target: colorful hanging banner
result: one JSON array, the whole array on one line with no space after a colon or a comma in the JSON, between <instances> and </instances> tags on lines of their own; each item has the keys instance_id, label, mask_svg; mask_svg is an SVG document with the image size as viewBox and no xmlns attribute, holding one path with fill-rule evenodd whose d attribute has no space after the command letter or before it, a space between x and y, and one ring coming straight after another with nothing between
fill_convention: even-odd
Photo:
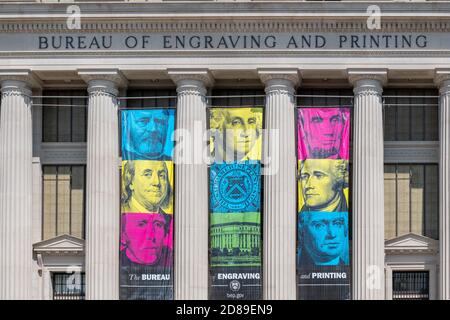
<instances>
[{"instance_id":1,"label":"colorful hanging banner","mask_svg":"<svg viewBox=\"0 0 450 320\"><path fill-rule=\"evenodd\" d=\"M172 154L174 145L172 138L175 122L175 109L156 109L136 110L130 109L121 111L122 127L122 178L121 211L120 258L120 299L127 300L168 300L173 299L173 188L174 179L173 175L174 165L172 159Z\"/></svg>"},{"instance_id":2,"label":"colorful hanging banner","mask_svg":"<svg viewBox=\"0 0 450 320\"><path fill-rule=\"evenodd\" d=\"M209 170L210 184L210 287L209 293L210 299L262 299L261 238L261 151L263 112L263 108L211 108L209 114L209 125L211 132L210 144L213 162Z\"/></svg>"},{"instance_id":3,"label":"colorful hanging banner","mask_svg":"<svg viewBox=\"0 0 450 320\"><path fill-rule=\"evenodd\" d=\"M338 300L351 298L351 287L349 236L349 219L348 206L350 109L341 107L329 108L299 108L298 109L298 227L297 264L297 299L331 299Z\"/></svg>"}]
</instances>

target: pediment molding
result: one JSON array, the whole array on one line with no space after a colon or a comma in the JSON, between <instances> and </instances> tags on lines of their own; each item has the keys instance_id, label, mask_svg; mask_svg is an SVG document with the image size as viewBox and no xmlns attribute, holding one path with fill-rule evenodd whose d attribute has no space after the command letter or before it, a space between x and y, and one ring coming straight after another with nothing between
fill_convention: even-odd
<instances>
[{"instance_id":1,"label":"pediment molding","mask_svg":"<svg viewBox=\"0 0 450 320\"><path fill-rule=\"evenodd\" d=\"M65 234L33 244L33 252L38 255L56 255L60 256L69 255L84 255L85 240L72 236Z\"/></svg>"},{"instance_id":2,"label":"pediment molding","mask_svg":"<svg viewBox=\"0 0 450 320\"><path fill-rule=\"evenodd\" d=\"M385 241L385 250L386 254L416 254L420 253L425 254L434 254L438 253L439 249L439 241L420 235L412 233L408 233L399 237L391 239Z\"/></svg>"}]
</instances>

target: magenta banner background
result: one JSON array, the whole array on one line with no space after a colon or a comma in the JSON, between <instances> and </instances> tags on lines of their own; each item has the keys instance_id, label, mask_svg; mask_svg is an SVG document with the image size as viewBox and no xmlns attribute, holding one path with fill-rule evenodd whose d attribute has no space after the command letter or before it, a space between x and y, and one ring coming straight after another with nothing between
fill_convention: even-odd
<instances>
[{"instance_id":1,"label":"magenta banner background","mask_svg":"<svg viewBox=\"0 0 450 320\"><path fill-rule=\"evenodd\" d=\"M333 108L325 107L323 108L299 108L298 125L298 160L313 159L349 159L349 149L350 120L349 122L350 113L349 108L337 107ZM333 150L337 150L337 153L333 154ZM342 116L346 118L342 122Z\"/></svg>"}]
</instances>

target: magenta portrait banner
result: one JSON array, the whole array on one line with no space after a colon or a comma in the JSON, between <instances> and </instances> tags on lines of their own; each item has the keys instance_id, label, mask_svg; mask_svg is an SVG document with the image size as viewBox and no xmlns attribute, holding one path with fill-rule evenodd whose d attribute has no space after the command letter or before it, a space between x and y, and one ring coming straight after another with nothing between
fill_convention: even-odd
<instances>
[{"instance_id":1,"label":"magenta portrait banner","mask_svg":"<svg viewBox=\"0 0 450 320\"><path fill-rule=\"evenodd\" d=\"M351 298L350 236L349 195L349 156L350 134L350 109L343 107L322 107L306 108L299 107L298 112L297 126L298 142L298 203L297 248L297 298L304 300L342 300Z\"/></svg>"},{"instance_id":2,"label":"magenta portrait banner","mask_svg":"<svg viewBox=\"0 0 450 320\"><path fill-rule=\"evenodd\" d=\"M313 159L349 159L349 142L350 122L345 120L350 118L350 112L349 108L299 108L298 127L298 160Z\"/></svg>"}]
</instances>

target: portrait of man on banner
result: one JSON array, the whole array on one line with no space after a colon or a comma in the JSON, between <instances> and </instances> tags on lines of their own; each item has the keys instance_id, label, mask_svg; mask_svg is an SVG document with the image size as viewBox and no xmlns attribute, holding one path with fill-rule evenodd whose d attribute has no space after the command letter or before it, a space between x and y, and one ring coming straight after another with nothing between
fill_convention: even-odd
<instances>
[{"instance_id":1,"label":"portrait of man on banner","mask_svg":"<svg viewBox=\"0 0 450 320\"><path fill-rule=\"evenodd\" d=\"M349 145L350 123L350 112L348 108L299 108L298 119L298 154L299 160L310 159L349 159Z\"/></svg>"},{"instance_id":2,"label":"portrait of man on banner","mask_svg":"<svg viewBox=\"0 0 450 320\"><path fill-rule=\"evenodd\" d=\"M349 266L348 224L348 212L301 212L299 215L299 225L298 236L299 240L298 261L298 266Z\"/></svg>"},{"instance_id":3,"label":"portrait of man on banner","mask_svg":"<svg viewBox=\"0 0 450 320\"><path fill-rule=\"evenodd\" d=\"M172 215L161 213L127 213L122 215L121 232L121 256L122 266L148 266L164 268L172 268L173 263L172 242Z\"/></svg>"},{"instance_id":4,"label":"portrait of man on banner","mask_svg":"<svg viewBox=\"0 0 450 320\"><path fill-rule=\"evenodd\" d=\"M172 134L174 130L175 115L175 110L171 109L157 109L135 110L130 109L122 111L122 160L171 160L173 151Z\"/></svg>"},{"instance_id":5,"label":"portrait of man on banner","mask_svg":"<svg viewBox=\"0 0 450 320\"><path fill-rule=\"evenodd\" d=\"M348 160L307 159L299 162L299 204L300 212L309 211L338 212L348 212L348 185L349 181L348 164Z\"/></svg>"},{"instance_id":6,"label":"portrait of man on banner","mask_svg":"<svg viewBox=\"0 0 450 320\"><path fill-rule=\"evenodd\" d=\"M160 161L136 160L134 161L123 161L122 166L122 191L121 204L123 213L162 213L173 214L173 161Z\"/></svg>"},{"instance_id":7,"label":"portrait of man on banner","mask_svg":"<svg viewBox=\"0 0 450 320\"><path fill-rule=\"evenodd\" d=\"M261 160L261 148L263 120L262 114L263 108L210 108L211 154L214 163Z\"/></svg>"}]
</instances>

